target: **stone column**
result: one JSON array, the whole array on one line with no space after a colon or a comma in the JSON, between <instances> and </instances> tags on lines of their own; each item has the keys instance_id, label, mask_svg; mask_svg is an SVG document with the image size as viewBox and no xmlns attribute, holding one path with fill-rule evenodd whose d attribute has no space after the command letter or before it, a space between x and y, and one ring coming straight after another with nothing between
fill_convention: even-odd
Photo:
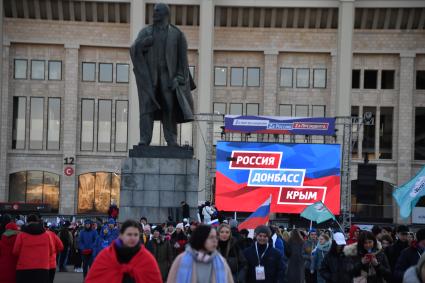
<instances>
[{"instance_id":1,"label":"stone column","mask_svg":"<svg viewBox=\"0 0 425 283\"><path fill-rule=\"evenodd\" d=\"M135 79L133 71L133 67L131 63L130 73L129 90L129 94L128 101L129 99L128 133L128 149L131 149L133 146L138 144L140 136L139 125L139 109L137 88ZM144 27L145 23L145 12L146 8L144 0L132 0L130 10L130 39L129 46L133 43L137 36L139 31Z\"/></svg>"},{"instance_id":2,"label":"stone column","mask_svg":"<svg viewBox=\"0 0 425 283\"><path fill-rule=\"evenodd\" d=\"M338 36L337 41L338 45L337 56L336 90L336 110L335 112L336 116L350 116L351 108L351 92L352 70L352 41L353 35L354 15L355 9L354 4L354 0L340 0L338 28Z\"/></svg>"},{"instance_id":3,"label":"stone column","mask_svg":"<svg viewBox=\"0 0 425 283\"><path fill-rule=\"evenodd\" d=\"M212 83L213 77L212 73L213 65L213 50L214 28L214 0L202 0L200 7L199 47L199 64L198 87L197 93L198 95L198 113L212 113ZM210 178L206 165L207 157L207 148L202 137L202 136L207 137L208 124L205 122L198 122L199 127L196 130L196 143L195 154L200 163L199 174L199 200L205 200L206 190L210 190L210 187L207 188L211 182L207 182L206 178ZM208 143L210 141L206 140L204 141Z\"/></svg>"},{"instance_id":4,"label":"stone column","mask_svg":"<svg viewBox=\"0 0 425 283\"><path fill-rule=\"evenodd\" d=\"M278 56L279 52L274 50L272 51L264 51L264 58L265 62L264 66L264 81L263 104L263 115L274 116L276 115L277 107L277 91L278 84L277 80L278 68Z\"/></svg>"},{"instance_id":5,"label":"stone column","mask_svg":"<svg viewBox=\"0 0 425 283\"><path fill-rule=\"evenodd\" d=\"M0 201L8 201L8 181L9 181L7 165L7 153L10 148L11 143L12 129L12 99L10 99L8 90L9 84L9 61L10 43L4 45L2 39L0 43L1 47L2 53L0 64L1 70L0 80L1 84L0 91L0 118L1 116L0 125L0 194Z\"/></svg>"},{"instance_id":6,"label":"stone column","mask_svg":"<svg viewBox=\"0 0 425 283\"><path fill-rule=\"evenodd\" d=\"M400 90L398 100L398 132L396 136L398 137L397 144L397 153L396 157L397 163L397 185L399 186L405 183L412 177L411 171L412 155L413 155L412 148L413 132L414 128L406 125L413 125L413 103L414 85L415 63L415 53L400 53ZM399 223L406 222L400 218L398 206L393 199L394 214L394 222Z\"/></svg>"},{"instance_id":7,"label":"stone column","mask_svg":"<svg viewBox=\"0 0 425 283\"><path fill-rule=\"evenodd\" d=\"M62 99L63 123L63 140L62 144L63 158L74 158L74 165L63 165L63 170L69 167L73 169L74 173L70 176L63 174L61 179L60 202L60 214L74 214L76 211L76 202L78 191L78 185L75 167L76 160L77 149L78 125L77 121L78 105L78 98L79 56L79 44L65 44L65 52L64 73L65 85L64 98Z\"/></svg>"},{"instance_id":8,"label":"stone column","mask_svg":"<svg viewBox=\"0 0 425 283\"><path fill-rule=\"evenodd\" d=\"M330 76L331 80L331 84L330 89L331 87L331 92L329 104L329 108L330 108L327 112L330 117L334 117L336 114L336 108L337 88L337 64L338 60L337 52L336 50L332 50L331 54L331 68L329 76Z\"/></svg>"}]
</instances>

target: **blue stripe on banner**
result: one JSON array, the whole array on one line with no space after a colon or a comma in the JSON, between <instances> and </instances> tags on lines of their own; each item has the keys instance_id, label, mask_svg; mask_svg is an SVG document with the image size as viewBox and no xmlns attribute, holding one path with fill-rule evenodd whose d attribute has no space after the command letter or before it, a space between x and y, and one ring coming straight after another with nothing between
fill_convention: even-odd
<instances>
[{"instance_id":1,"label":"blue stripe on banner","mask_svg":"<svg viewBox=\"0 0 425 283\"><path fill-rule=\"evenodd\" d=\"M248 219L252 218L257 217L261 218L266 217L269 215L270 209L270 205L265 205L260 207L254 212L250 215Z\"/></svg>"}]
</instances>

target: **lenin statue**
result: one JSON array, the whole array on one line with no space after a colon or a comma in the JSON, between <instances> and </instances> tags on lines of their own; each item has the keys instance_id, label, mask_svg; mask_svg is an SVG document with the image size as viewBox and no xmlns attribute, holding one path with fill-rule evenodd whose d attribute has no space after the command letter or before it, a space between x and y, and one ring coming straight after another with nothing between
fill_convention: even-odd
<instances>
[{"instance_id":1,"label":"lenin statue","mask_svg":"<svg viewBox=\"0 0 425 283\"><path fill-rule=\"evenodd\" d=\"M147 145L151 143L154 119L162 121L164 135L168 146L177 146L177 123L183 123L193 121L193 99L190 91L196 88L189 71L187 53L187 41L182 31L169 23L170 13L168 5L159 3L154 6L153 24L142 29L130 49L130 53L137 86L140 115L139 125L140 129L140 140L139 145Z\"/></svg>"}]
</instances>

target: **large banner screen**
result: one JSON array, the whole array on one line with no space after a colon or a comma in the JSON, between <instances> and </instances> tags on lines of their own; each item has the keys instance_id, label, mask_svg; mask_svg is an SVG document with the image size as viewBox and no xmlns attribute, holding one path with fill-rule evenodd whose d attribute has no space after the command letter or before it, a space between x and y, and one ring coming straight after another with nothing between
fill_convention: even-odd
<instances>
[{"instance_id":1,"label":"large banner screen","mask_svg":"<svg viewBox=\"0 0 425 283\"><path fill-rule=\"evenodd\" d=\"M225 211L239 211L250 212L254 210L272 194L271 212L280 213L300 213L305 207L318 201L322 201L334 214L339 214L340 210L340 144L282 144L238 142L217 142L217 149L216 193L215 197L217 209Z\"/></svg>"}]
</instances>

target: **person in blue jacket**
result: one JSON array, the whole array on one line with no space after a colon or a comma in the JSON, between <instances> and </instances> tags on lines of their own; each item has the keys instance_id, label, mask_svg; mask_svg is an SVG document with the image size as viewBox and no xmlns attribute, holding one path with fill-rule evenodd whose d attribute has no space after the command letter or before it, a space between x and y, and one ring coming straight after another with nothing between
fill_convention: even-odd
<instances>
[{"instance_id":1,"label":"person in blue jacket","mask_svg":"<svg viewBox=\"0 0 425 283\"><path fill-rule=\"evenodd\" d=\"M115 227L115 220L111 218L112 219L109 219L107 224L103 226L98 237L94 254L95 258L103 249L107 247L116 239L117 239L119 234L117 229Z\"/></svg>"},{"instance_id":2,"label":"person in blue jacket","mask_svg":"<svg viewBox=\"0 0 425 283\"><path fill-rule=\"evenodd\" d=\"M88 270L92 264L93 260L93 256L95 251L97 238L98 238L97 232L93 229L91 220L88 219L84 221L84 229L80 232L79 241L78 247L82 256L83 268L83 277L85 278L88 272Z\"/></svg>"}]
</instances>

